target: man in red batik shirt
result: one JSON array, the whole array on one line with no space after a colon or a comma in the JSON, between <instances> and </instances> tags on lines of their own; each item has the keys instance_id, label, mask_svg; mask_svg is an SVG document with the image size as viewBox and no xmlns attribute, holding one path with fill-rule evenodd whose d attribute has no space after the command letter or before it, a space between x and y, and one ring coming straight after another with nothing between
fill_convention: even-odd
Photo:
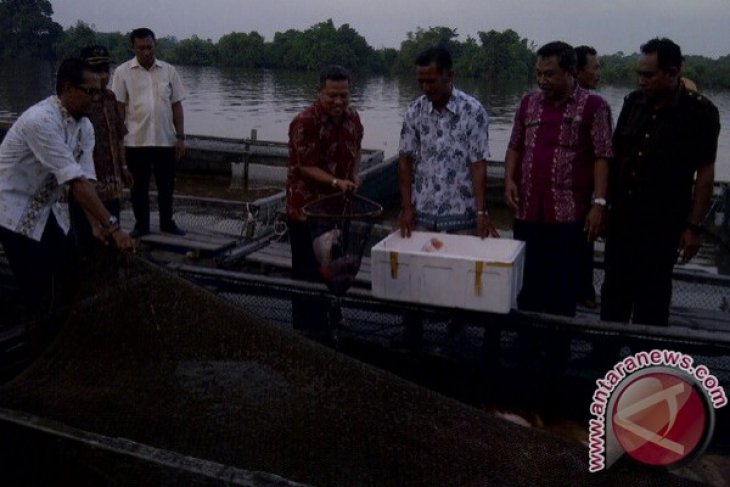
<instances>
[{"instance_id":1,"label":"man in red batik shirt","mask_svg":"<svg viewBox=\"0 0 730 487\"><path fill-rule=\"evenodd\" d=\"M312 241L302 209L305 205L327 194L357 189L359 182L358 176L363 128L356 110L349 106L350 73L339 65L325 67L320 74L317 99L313 104L294 118L289 127L289 165L286 188L287 192L287 211L292 259L292 278L320 282L319 267L313 252ZM330 335L326 313L329 306L325 301L311 298L294 297L292 301L293 328L307 331L313 338L326 340Z\"/></svg>"}]
</instances>

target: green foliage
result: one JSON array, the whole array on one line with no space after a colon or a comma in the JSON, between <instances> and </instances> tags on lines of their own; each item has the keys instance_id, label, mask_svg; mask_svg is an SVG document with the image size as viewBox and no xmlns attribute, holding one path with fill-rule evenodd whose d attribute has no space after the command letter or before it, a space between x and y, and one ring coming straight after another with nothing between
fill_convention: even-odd
<instances>
[{"instance_id":1,"label":"green foliage","mask_svg":"<svg viewBox=\"0 0 730 487\"><path fill-rule=\"evenodd\" d=\"M182 63L192 65L210 65L215 64L218 56L218 47L209 39L203 40L194 35L189 39L185 39L179 42L172 44L167 52L165 58L168 62L175 63Z\"/></svg>"},{"instance_id":2,"label":"green foliage","mask_svg":"<svg viewBox=\"0 0 730 487\"><path fill-rule=\"evenodd\" d=\"M332 20L328 20L317 24L302 32L291 29L283 33L276 33L271 47L267 50L268 56L267 65L274 68L298 70L317 70L328 64L339 64L354 71L368 71L379 64L374 50L361 35L346 23L336 29Z\"/></svg>"},{"instance_id":3,"label":"green foliage","mask_svg":"<svg viewBox=\"0 0 730 487\"><path fill-rule=\"evenodd\" d=\"M53 9L49 0L0 0L0 58L14 58L27 57L48 59L54 56L54 48L63 31L61 26L52 20Z\"/></svg>"},{"instance_id":4,"label":"green foliage","mask_svg":"<svg viewBox=\"0 0 730 487\"><path fill-rule=\"evenodd\" d=\"M532 74L536 58L534 53L535 45L526 39L520 38L519 34L513 30L509 29L501 33L494 30L478 33L481 45L479 60L483 62L476 74L495 82L516 81L528 82Z\"/></svg>"},{"instance_id":5,"label":"green foliage","mask_svg":"<svg viewBox=\"0 0 730 487\"><path fill-rule=\"evenodd\" d=\"M702 56L691 55L686 57L683 75L696 82L700 90L708 88L723 89L730 89L730 55L721 57L715 60ZM624 55L621 51L615 54L600 57L602 78L606 83L617 84L634 85L636 81L635 71L638 60L639 54Z\"/></svg>"},{"instance_id":6,"label":"green foliage","mask_svg":"<svg viewBox=\"0 0 730 487\"><path fill-rule=\"evenodd\" d=\"M400 50L395 68L397 72L405 73L409 73L413 71L416 57L420 52L429 47L442 47L448 49L451 53L456 65L461 50L461 46L456 39L458 36L457 29L440 26L427 29L418 28L415 32L407 32L406 39L401 44Z\"/></svg>"},{"instance_id":7,"label":"green foliage","mask_svg":"<svg viewBox=\"0 0 730 487\"><path fill-rule=\"evenodd\" d=\"M251 68L260 67L264 65L265 61L265 45L264 38L255 31L248 34L235 32L222 36L217 44L219 64L226 66L237 66Z\"/></svg>"},{"instance_id":8,"label":"green foliage","mask_svg":"<svg viewBox=\"0 0 730 487\"><path fill-rule=\"evenodd\" d=\"M96 34L92 27L82 21L78 21L76 25L67 29L61 37L59 41L56 45L56 50L58 58L64 58L72 56L78 56L82 48L86 46L99 44Z\"/></svg>"},{"instance_id":9,"label":"green foliage","mask_svg":"<svg viewBox=\"0 0 730 487\"><path fill-rule=\"evenodd\" d=\"M483 79L490 83L526 83L533 79L536 45L513 30L478 32L477 38L468 37L461 43L456 29L444 26L417 28L415 32L408 32L399 49L385 48L376 50L348 23L338 27L329 19L302 31L292 29L276 33L269 43L257 32L243 33L235 32L222 36L217 43L195 36L179 41L174 37L158 38L157 54L160 58L177 64L210 65L316 71L328 64L339 64L359 73L412 74L416 55L428 46L446 47L452 54L457 75ZM119 32L107 33L94 32L93 26L80 21L65 31L51 19L53 11L49 0L0 0L0 59L18 57L49 58L76 55L84 45L101 44L108 48L114 61L120 63L132 57L131 45L127 35ZM710 88L730 89L730 55L715 60L700 56L687 56L684 74L696 82L701 89ZM618 53L600 56L603 80L608 83L633 85L638 54Z\"/></svg>"}]
</instances>

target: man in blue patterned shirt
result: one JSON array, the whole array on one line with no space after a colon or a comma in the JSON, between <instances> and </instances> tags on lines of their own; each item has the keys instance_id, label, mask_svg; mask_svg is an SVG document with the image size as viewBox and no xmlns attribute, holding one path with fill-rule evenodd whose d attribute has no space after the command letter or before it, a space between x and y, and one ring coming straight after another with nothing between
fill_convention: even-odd
<instances>
[{"instance_id":1,"label":"man in blue patterned shirt","mask_svg":"<svg viewBox=\"0 0 730 487\"><path fill-rule=\"evenodd\" d=\"M424 230L472 233L482 236L499 236L489 219L485 204L486 178L486 160L489 156L488 141L488 114L478 100L453 87L452 55L444 48L428 48L416 58L416 78L423 94L412 103L405 114L400 140L399 181L401 196L401 212L398 219L398 225L404 237L417 227Z\"/></svg>"},{"instance_id":2,"label":"man in blue patterned shirt","mask_svg":"<svg viewBox=\"0 0 730 487\"><path fill-rule=\"evenodd\" d=\"M489 155L488 140L488 114L479 101L454 87L451 55L446 49L433 47L421 52L416 59L416 79L423 94L410 105L404 117L399 146L399 184L401 196L401 210L397 223L403 237L410 237L412 230L421 230L498 237L498 233L490 221L486 207L486 161ZM407 313L404 317L405 333L395 341L395 345L405 345L411 348L420 346L423 330L422 320L417 314ZM449 326L447 337L453 346L463 331L463 323L453 319Z\"/></svg>"}]
</instances>

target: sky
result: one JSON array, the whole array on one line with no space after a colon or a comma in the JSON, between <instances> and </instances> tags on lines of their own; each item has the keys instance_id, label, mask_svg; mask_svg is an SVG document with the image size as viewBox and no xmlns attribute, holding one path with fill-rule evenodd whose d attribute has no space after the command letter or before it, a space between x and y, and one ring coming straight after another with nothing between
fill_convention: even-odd
<instances>
[{"instance_id":1,"label":"sky","mask_svg":"<svg viewBox=\"0 0 730 487\"><path fill-rule=\"evenodd\" d=\"M127 32L137 27L148 26L160 37L171 35L183 40L193 35L214 41L231 32L257 32L270 42L275 33L290 29L303 30L330 17L337 26L348 24L362 35L373 48L398 47L409 31L436 26L456 28L462 41L480 31L513 29L521 36L540 45L553 40L562 40L574 45L591 44L602 54L637 52L641 44L653 37L669 37L681 46L684 54L696 54L714 58L730 54L730 0L390 0L50 0L54 10L53 19L66 28L81 20L102 32Z\"/></svg>"}]
</instances>

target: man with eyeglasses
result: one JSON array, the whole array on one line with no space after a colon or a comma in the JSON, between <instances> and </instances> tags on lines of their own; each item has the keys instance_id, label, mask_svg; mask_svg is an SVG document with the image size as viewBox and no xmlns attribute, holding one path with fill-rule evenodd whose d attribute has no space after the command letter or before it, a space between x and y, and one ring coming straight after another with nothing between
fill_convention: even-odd
<instances>
[{"instance_id":1,"label":"man with eyeglasses","mask_svg":"<svg viewBox=\"0 0 730 487\"><path fill-rule=\"evenodd\" d=\"M94 129L95 139L93 158L96 175L96 191L108 211L119 220L120 216L123 188L132 186L133 178L127 167L125 158L124 137L127 133L123 114L119 109L114 93L106 87L110 78L110 68L111 58L107 49L103 46L96 45L83 48L80 56L98 76L100 80L101 92L94 100L88 112L88 116ZM88 251L93 238L92 231L85 214L72 195L69 199L69 211L72 229L77 247L84 252Z\"/></svg>"},{"instance_id":2,"label":"man with eyeglasses","mask_svg":"<svg viewBox=\"0 0 730 487\"><path fill-rule=\"evenodd\" d=\"M87 115L94 99L101 95L99 78L81 59L71 58L62 62L57 72L56 93L26 110L11 127L0 146L0 241L29 309L34 313L43 314L59 307L59 293L69 292L69 287L65 285L64 276L70 276L72 263L69 241L66 236L70 226L59 201L65 187L86 214L95 237L120 249L134 250L134 242L119 226L118 219L109 212L98 197L93 182L95 175L92 157L94 145L94 132Z\"/></svg>"}]
</instances>

